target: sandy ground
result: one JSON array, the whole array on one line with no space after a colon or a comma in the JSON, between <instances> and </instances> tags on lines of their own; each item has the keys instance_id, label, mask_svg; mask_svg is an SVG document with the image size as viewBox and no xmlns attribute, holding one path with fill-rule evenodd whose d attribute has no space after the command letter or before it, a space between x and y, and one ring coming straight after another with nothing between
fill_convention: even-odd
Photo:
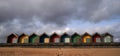
<instances>
[{"instance_id":1,"label":"sandy ground","mask_svg":"<svg viewBox=\"0 0 120 56\"><path fill-rule=\"evenodd\" d=\"M25 48L11 47L13 48L5 47L7 48L3 47L5 48L1 47L0 48L0 56L120 56L120 48Z\"/></svg>"}]
</instances>

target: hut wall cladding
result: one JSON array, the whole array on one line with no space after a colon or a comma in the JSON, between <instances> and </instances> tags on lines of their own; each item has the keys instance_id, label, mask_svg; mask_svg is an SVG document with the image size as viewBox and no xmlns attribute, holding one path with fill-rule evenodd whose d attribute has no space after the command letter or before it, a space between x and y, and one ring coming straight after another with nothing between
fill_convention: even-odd
<instances>
[{"instance_id":1,"label":"hut wall cladding","mask_svg":"<svg viewBox=\"0 0 120 56\"><path fill-rule=\"evenodd\" d=\"M45 33L44 33L41 35L40 36L34 33L33 34L29 36L25 34L21 34L19 37L18 35L13 33L8 36L7 39L7 43L34 43L32 44L37 43L78 43L76 44L83 43L112 43L113 41L113 37L110 33L106 33L102 34L96 33L92 35L90 35L90 34L86 32L87 33L85 33L82 35L80 35L77 33L72 34L71 36L66 33L62 34L61 36L56 33L54 33L50 36L49 36Z\"/></svg>"},{"instance_id":2,"label":"hut wall cladding","mask_svg":"<svg viewBox=\"0 0 120 56\"><path fill-rule=\"evenodd\" d=\"M17 43L18 37L17 35L12 33L12 34L8 36L7 41L7 43Z\"/></svg>"}]
</instances>

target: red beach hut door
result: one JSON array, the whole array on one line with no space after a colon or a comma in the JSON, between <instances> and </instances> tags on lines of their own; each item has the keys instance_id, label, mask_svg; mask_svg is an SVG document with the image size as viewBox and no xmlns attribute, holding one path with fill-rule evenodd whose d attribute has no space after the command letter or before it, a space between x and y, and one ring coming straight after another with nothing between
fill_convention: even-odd
<instances>
[{"instance_id":1,"label":"red beach hut door","mask_svg":"<svg viewBox=\"0 0 120 56\"><path fill-rule=\"evenodd\" d=\"M100 38L96 38L96 43L100 43L101 42Z\"/></svg>"},{"instance_id":2,"label":"red beach hut door","mask_svg":"<svg viewBox=\"0 0 120 56\"><path fill-rule=\"evenodd\" d=\"M60 42L60 38L55 38L54 41L54 43L59 43Z\"/></svg>"}]
</instances>

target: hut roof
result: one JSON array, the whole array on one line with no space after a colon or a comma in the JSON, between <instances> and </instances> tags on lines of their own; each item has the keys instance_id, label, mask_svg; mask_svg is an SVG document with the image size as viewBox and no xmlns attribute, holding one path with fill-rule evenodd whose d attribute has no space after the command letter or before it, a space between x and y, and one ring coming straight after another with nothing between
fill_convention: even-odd
<instances>
[{"instance_id":1,"label":"hut roof","mask_svg":"<svg viewBox=\"0 0 120 56\"><path fill-rule=\"evenodd\" d=\"M109 33L107 32L102 35L104 37L105 36L109 36L113 37L114 36Z\"/></svg>"},{"instance_id":2,"label":"hut roof","mask_svg":"<svg viewBox=\"0 0 120 56\"><path fill-rule=\"evenodd\" d=\"M69 34L67 34L66 32L61 35L62 36L69 36Z\"/></svg>"},{"instance_id":3,"label":"hut roof","mask_svg":"<svg viewBox=\"0 0 120 56\"><path fill-rule=\"evenodd\" d=\"M24 33L19 36L20 37L24 36L28 36L28 35Z\"/></svg>"},{"instance_id":4,"label":"hut roof","mask_svg":"<svg viewBox=\"0 0 120 56\"><path fill-rule=\"evenodd\" d=\"M45 33L44 32L41 36L40 34L40 38L42 36L49 36Z\"/></svg>"},{"instance_id":5,"label":"hut roof","mask_svg":"<svg viewBox=\"0 0 120 56\"><path fill-rule=\"evenodd\" d=\"M83 35L84 36L88 36L86 35L90 36L92 36L88 33L86 31Z\"/></svg>"},{"instance_id":6,"label":"hut roof","mask_svg":"<svg viewBox=\"0 0 120 56\"><path fill-rule=\"evenodd\" d=\"M15 38L18 38L18 35L15 33L10 34L8 37L15 36Z\"/></svg>"},{"instance_id":7,"label":"hut roof","mask_svg":"<svg viewBox=\"0 0 120 56\"><path fill-rule=\"evenodd\" d=\"M73 35L72 33L72 37L77 35L80 36L76 31Z\"/></svg>"},{"instance_id":8,"label":"hut roof","mask_svg":"<svg viewBox=\"0 0 120 56\"><path fill-rule=\"evenodd\" d=\"M30 35L30 37L33 36L38 36L38 35L34 33Z\"/></svg>"},{"instance_id":9,"label":"hut roof","mask_svg":"<svg viewBox=\"0 0 120 56\"><path fill-rule=\"evenodd\" d=\"M101 36L97 31L94 35L93 33L93 37L96 36Z\"/></svg>"},{"instance_id":10,"label":"hut roof","mask_svg":"<svg viewBox=\"0 0 120 56\"><path fill-rule=\"evenodd\" d=\"M55 36L55 35L60 36L58 34L54 32L50 37Z\"/></svg>"}]
</instances>

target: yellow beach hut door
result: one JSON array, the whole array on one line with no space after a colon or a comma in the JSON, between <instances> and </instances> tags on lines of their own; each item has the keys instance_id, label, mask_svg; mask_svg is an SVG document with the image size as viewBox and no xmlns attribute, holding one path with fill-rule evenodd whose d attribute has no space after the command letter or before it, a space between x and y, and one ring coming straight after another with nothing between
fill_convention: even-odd
<instances>
[{"instance_id":1,"label":"yellow beach hut door","mask_svg":"<svg viewBox=\"0 0 120 56\"><path fill-rule=\"evenodd\" d=\"M91 43L91 39L92 40L90 36L85 36L83 40L84 43Z\"/></svg>"},{"instance_id":2,"label":"yellow beach hut door","mask_svg":"<svg viewBox=\"0 0 120 56\"><path fill-rule=\"evenodd\" d=\"M65 38L65 43L70 43L70 38Z\"/></svg>"},{"instance_id":3,"label":"yellow beach hut door","mask_svg":"<svg viewBox=\"0 0 120 56\"><path fill-rule=\"evenodd\" d=\"M28 43L28 38L24 38L24 43Z\"/></svg>"},{"instance_id":4,"label":"yellow beach hut door","mask_svg":"<svg viewBox=\"0 0 120 56\"><path fill-rule=\"evenodd\" d=\"M44 43L49 43L49 38L45 38L44 41Z\"/></svg>"},{"instance_id":5,"label":"yellow beach hut door","mask_svg":"<svg viewBox=\"0 0 120 56\"><path fill-rule=\"evenodd\" d=\"M90 43L91 42L91 38L86 38L86 43Z\"/></svg>"}]
</instances>

